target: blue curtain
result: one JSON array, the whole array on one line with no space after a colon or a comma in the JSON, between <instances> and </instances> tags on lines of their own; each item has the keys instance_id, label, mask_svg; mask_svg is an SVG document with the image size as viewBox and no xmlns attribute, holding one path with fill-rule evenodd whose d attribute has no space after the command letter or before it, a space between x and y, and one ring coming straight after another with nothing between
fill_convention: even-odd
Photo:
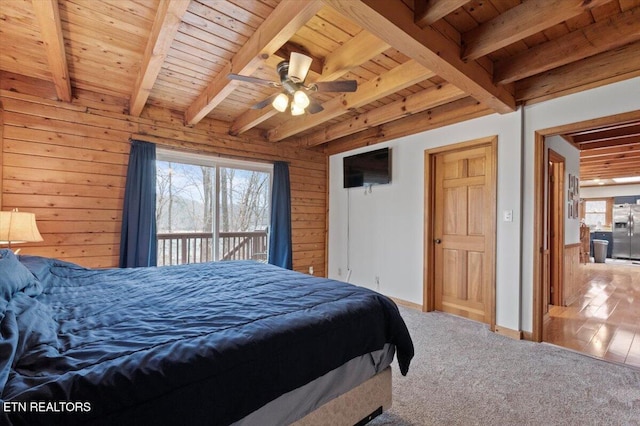
<instances>
[{"instance_id":1,"label":"blue curtain","mask_svg":"<svg viewBox=\"0 0 640 426\"><path fill-rule=\"evenodd\" d=\"M292 269L292 250L291 227L291 210L290 185L288 164L285 162L274 162L272 193L271 214L271 219L269 239L269 248L268 263L288 269Z\"/></svg>"},{"instance_id":2,"label":"blue curtain","mask_svg":"<svg viewBox=\"0 0 640 426\"><path fill-rule=\"evenodd\" d=\"M120 246L120 267L157 266L156 216L156 146L151 143L134 140L131 146L126 182Z\"/></svg>"}]
</instances>

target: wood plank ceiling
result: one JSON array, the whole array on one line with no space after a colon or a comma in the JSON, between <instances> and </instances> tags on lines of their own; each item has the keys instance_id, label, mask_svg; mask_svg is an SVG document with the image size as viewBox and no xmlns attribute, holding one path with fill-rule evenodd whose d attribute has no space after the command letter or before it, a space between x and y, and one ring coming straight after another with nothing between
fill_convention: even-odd
<instances>
[{"instance_id":1,"label":"wood plank ceiling","mask_svg":"<svg viewBox=\"0 0 640 426\"><path fill-rule=\"evenodd\" d=\"M604 127L597 127L592 129L567 133L562 136L580 150L580 176L583 186L595 186L601 184L612 184L616 183L613 179L622 177L626 178L640 176L640 120L632 120Z\"/></svg>"},{"instance_id":2,"label":"wood plank ceiling","mask_svg":"<svg viewBox=\"0 0 640 426\"><path fill-rule=\"evenodd\" d=\"M151 105L179 112L187 125L196 125L205 116L227 123L231 135L251 131L273 143L291 138L304 147L339 147L340 141L370 132L378 134L412 116L427 120L444 113L464 119L494 112L509 113L521 105L545 100L640 75L640 0L245 0L213 1L193 0L2 0L0 7L0 66L1 88L21 91L26 79L51 83L57 98L70 103L87 91L122 100L123 112L138 117ZM314 58L307 82L353 79L360 85L355 93L317 93L312 96L325 108L322 112L295 117L275 111L270 105L260 110L250 108L279 89L228 79L229 72L278 81L275 66L293 51L302 52ZM583 134L567 135L579 144ZM637 136L637 124L625 127ZM610 148L611 155L619 155L617 148Z\"/></svg>"}]
</instances>

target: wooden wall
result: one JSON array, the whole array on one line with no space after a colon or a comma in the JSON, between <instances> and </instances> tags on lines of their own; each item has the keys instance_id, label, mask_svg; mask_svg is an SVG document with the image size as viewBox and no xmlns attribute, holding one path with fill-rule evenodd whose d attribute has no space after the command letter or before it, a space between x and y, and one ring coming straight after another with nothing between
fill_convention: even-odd
<instances>
[{"instance_id":1,"label":"wooden wall","mask_svg":"<svg viewBox=\"0 0 640 426\"><path fill-rule=\"evenodd\" d=\"M564 268L563 295L562 306L567 306L574 302L578 296L583 285L582 266L580 262L580 251L581 245L578 243L576 244L565 245Z\"/></svg>"},{"instance_id":2,"label":"wooden wall","mask_svg":"<svg viewBox=\"0 0 640 426\"><path fill-rule=\"evenodd\" d=\"M80 92L71 104L54 101L44 92L38 96L8 90L5 83L0 91L0 175L0 209L7 210L14 208L35 213L45 242L23 246L23 253L55 257L92 267L115 267L118 261L121 220L126 170L131 137L163 145L204 152L214 155L271 162L279 159L290 163L292 200L293 257L294 269L305 272L312 266L316 275L325 276L325 264L327 159L323 151L304 149L285 143L270 143L260 140L254 132L251 136L233 137L227 134L228 124L205 119L195 128L183 127L182 117L169 111L155 108L146 109L141 119L123 114L123 105L117 100Z\"/></svg>"}]
</instances>

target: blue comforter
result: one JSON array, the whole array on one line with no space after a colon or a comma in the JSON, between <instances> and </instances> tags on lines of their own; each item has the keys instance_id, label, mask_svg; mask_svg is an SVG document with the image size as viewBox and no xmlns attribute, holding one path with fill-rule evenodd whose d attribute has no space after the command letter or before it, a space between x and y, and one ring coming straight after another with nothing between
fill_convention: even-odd
<instances>
[{"instance_id":1,"label":"blue comforter","mask_svg":"<svg viewBox=\"0 0 640 426\"><path fill-rule=\"evenodd\" d=\"M382 348L386 341L396 345L400 371L406 375L414 349L407 329L393 301L372 291L340 282L310 276L255 262L224 262L152 268L94 270L51 259L23 256L20 260L39 280L42 292L16 292L0 317L0 354L10 362L0 363L0 397L3 407L0 419L19 424L66 424L86 422L101 424L226 424L236 421L282 394L307 383L355 357Z\"/></svg>"}]
</instances>

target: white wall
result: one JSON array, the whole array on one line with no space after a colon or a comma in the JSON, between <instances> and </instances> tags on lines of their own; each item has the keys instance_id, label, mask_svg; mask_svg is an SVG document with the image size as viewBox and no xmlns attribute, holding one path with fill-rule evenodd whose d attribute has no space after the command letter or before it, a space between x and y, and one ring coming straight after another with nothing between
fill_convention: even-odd
<instances>
[{"instance_id":1,"label":"white wall","mask_svg":"<svg viewBox=\"0 0 640 426\"><path fill-rule=\"evenodd\" d=\"M533 275L533 198L534 132L538 130L634 110L640 110L640 77L530 106L521 111L504 115L493 115L401 138L371 147L335 155L330 158L328 275L332 278L346 280L348 265L351 269L350 282L378 290L385 294L422 305L423 269L423 245L424 151L430 148L496 135L498 139L497 244L496 287L496 321L498 325L516 330L532 331ZM342 157L388 145L393 151L393 183L374 187L371 194L364 194L364 188L345 190L342 186ZM513 222L502 222L503 210L513 210Z\"/></svg>"},{"instance_id":2,"label":"white wall","mask_svg":"<svg viewBox=\"0 0 640 426\"><path fill-rule=\"evenodd\" d=\"M498 165L497 212L501 220L503 210L513 210L513 222L497 222L497 265L496 269L497 291L497 324L519 330L520 266L520 236L521 112L506 115L494 115L443 128L405 137L371 147L332 156L330 160L329 239L329 266L328 273L331 278L346 280L348 265L351 270L350 282L377 290L388 295L419 304L423 302L423 278L424 150L488 136L498 135ZM387 146L392 147L392 184L374 186L370 195L362 188L344 189L342 183L342 157ZM375 281L379 276L379 287Z\"/></svg>"},{"instance_id":3,"label":"white wall","mask_svg":"<svg viewBox=\"0 0 640 426\"><path fill-rule=\"evenodd\" d=\"M552 136L545 138L545 147L551 149L565 158L564 184L563 197L565 209L564 214L564 241L565 245L579 243L580 241L580 218L568 218L568 196L567 191L569 187L569 175L575 176L579 176L580 156L579 150L560 136Z\"/></svg>"}]
</instances>

